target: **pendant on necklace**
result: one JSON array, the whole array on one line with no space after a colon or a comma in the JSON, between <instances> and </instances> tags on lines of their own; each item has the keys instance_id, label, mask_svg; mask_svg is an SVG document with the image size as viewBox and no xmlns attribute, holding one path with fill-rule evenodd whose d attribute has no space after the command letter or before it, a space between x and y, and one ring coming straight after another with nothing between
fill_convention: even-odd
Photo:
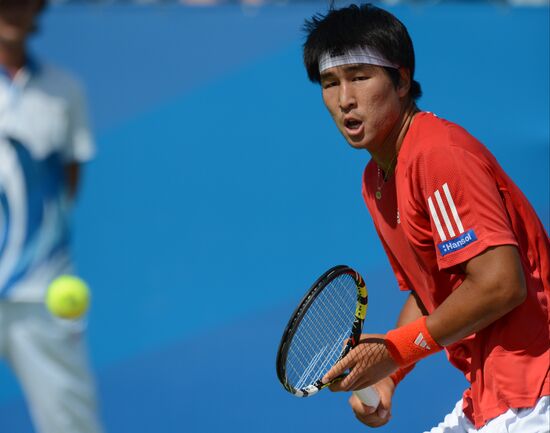
<instances>
[{"instance_id":1,"label":"pendant on necklace","mask_svg":"<svg viewBox=\"0 0 550 433\"><path fill-rule=\"evenodd\" d=\"M380 200L382 196L382 194L380 190L377 190L375 194L376 199Z\"/></svg>"}]
</instances>

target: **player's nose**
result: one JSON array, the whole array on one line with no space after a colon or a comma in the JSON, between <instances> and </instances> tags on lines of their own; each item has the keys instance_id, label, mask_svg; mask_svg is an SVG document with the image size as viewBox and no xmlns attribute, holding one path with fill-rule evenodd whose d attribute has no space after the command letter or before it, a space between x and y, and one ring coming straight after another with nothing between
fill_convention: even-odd
<instances>
[{"instance_id":1,"label":"player's nose","mask_svg":"<svg viewBox=\"0 0 550 433\"><path fill-rule=\"evenodd\" d=\"M346 113L350 111L351 109L356 108L357 104L356 98L352 88L353 87L346 83L342 83L339 87L339 106L342 111Z\"/></svg>"}]
</instances>

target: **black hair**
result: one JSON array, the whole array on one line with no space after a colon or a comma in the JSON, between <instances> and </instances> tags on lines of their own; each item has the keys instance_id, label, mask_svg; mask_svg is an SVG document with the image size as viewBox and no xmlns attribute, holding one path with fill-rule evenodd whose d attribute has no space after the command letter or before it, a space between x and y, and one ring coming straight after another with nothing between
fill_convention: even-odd
<instances>
[{"instance_id":1,"label":"black hair","mask_svg":"<svg viewBox=\"0 0 550 433\"><path fill-rule=\"evenodd\" d=\"M410 96L414 100L419 99L422 94L421 85L414 80L415 64L415 58L413 44L406 27L391 13L367 3L359 6L354 4L340 9L330 8L327 14L315 14L310 20L306 20L303 28L306 34L306 41L303 47L303 59L308 76L311 82L320 83L319 61L323 53L337 54L359 46L367 46L376 50L389 61L402 67L409 69L411 78ZM396 87L400 80L399 71L393 68L384 67Z\"/></svg>"},{"instance_id":2,"label":"black hair","mask_svg":"<svg viewBox=\"0 0 550 433\"><path fill-rule=\"evenodd\" d=\"M21 6L27 6L30 2L30 0L0 0L0 6L16 7ZM38 10L42 10L47 6L48 0L39 0L36 2Z\"/></svg>"}]
</instances>

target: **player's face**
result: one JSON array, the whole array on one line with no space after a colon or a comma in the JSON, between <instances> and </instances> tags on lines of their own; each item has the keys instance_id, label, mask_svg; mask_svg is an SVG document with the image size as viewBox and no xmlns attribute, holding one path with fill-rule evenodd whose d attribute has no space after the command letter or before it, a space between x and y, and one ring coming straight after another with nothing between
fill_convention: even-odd
<instances>
[{"instance_id":1,"label":"player's face","mask_svg":"<svg viewBox=\"0 0 550 433\"><path fill-rule=\"evenodd\" d=\"M36 18L40 10L40 4L39 0L26 0L12 1L0 1L0 43L9 44L20 44L24 42L27 37L33 30Z\"/></svg>"},{"instance_id":2,"label":"player's face","mask_svg":"<svg viewBox=\"0 0 550 433\"><path fill-rule=\"evenodd\" d=\"M365 149L372 153L377 152L398 123L402 112L403 97L401 89L397 89L386 72L382 67L361 64L339 66L328 69L321 74L321 82L323 99L338 128L352 147L360 149Z\"/></svg>"}]
</instances>

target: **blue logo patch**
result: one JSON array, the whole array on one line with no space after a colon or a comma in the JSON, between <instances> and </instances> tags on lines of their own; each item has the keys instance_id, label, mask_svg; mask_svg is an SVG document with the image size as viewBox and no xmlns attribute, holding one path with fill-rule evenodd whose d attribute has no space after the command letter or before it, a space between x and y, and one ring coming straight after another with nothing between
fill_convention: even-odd
<instances>
[{"instance_id":1,"label":"blue logo patch","mask_svg":"<svg viewBox=\"0 0 550 433\"><path fill-rule=\"evenodd\" d=\"M477 240L477 238L473 230L471 229L456 238L438 244L439 250L442 256L459 250L465 247L471 243Z\"/></svg>"}]
</instances>

